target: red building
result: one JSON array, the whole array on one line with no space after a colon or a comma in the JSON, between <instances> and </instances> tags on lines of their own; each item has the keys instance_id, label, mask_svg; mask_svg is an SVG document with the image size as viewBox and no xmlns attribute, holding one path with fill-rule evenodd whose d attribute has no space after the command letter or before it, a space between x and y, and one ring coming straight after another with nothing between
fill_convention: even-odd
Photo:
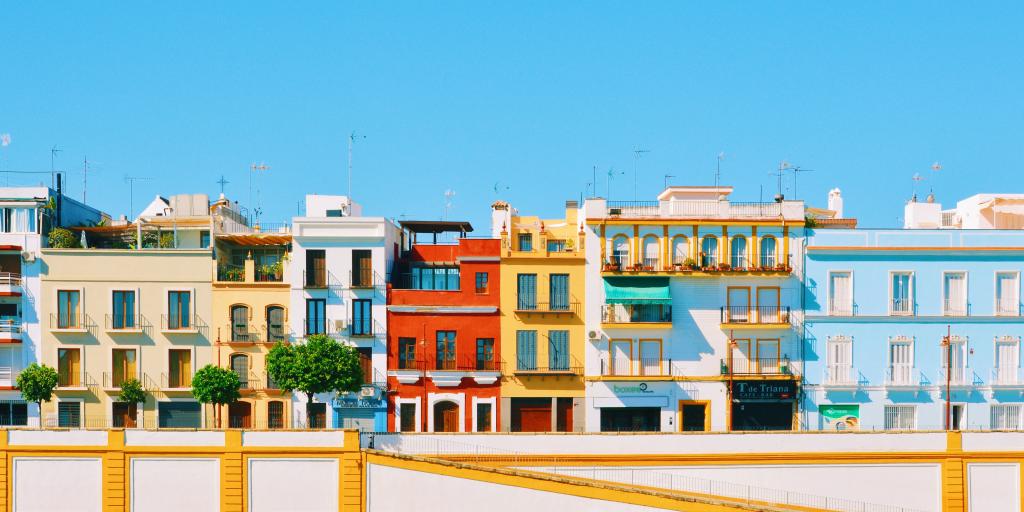
<instances>
[{"instance_id":1,"label":"red building","mask_svg":"<svg viewBox=\"0 0 1024 512\"><path fill-rule=\"evenodd\" d=\"M406 221L400 223L403 230L402 253L396 261L388 288L388 374L389 394L388 427L390 431L457 432L498 431L500 379L500 343L499 286L500 240L465 238L472 227L466 222ZM452 243L437 243L438 236L457 237ZM433 237L431 243L419 243L419 238Z\"/></svg>"}]
</instances>

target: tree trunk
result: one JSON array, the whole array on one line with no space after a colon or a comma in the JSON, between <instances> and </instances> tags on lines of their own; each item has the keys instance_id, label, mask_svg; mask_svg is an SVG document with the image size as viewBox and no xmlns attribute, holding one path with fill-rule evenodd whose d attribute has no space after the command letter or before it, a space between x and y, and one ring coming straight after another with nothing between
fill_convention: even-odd
<instances>
[{"instance_id":1,"label":"tree trunk","mask_svg":"<svg viewBox=\"0 0 1024 512\"><path fill-rule=\"evenodd\" d=\"M45 429L46 427L44 420L41 403L43 402L40 400L41 401L37 401L37 405L39 417L40 427L41 429Z\"/></svg>"},{"instance_id":2,"label":"tree trunk","mask_svg":"<svg viewBox=\"0 0 1024 512\"><path fill-rule=\"evenodd\" d=\"M312 430L312 427L310 417L310 409L312 409L308 406L314 403L314 394L310 392L305 394L307 394L307 407L306 414L307 422L306 430Z\"/></svg>"}]
</instances>

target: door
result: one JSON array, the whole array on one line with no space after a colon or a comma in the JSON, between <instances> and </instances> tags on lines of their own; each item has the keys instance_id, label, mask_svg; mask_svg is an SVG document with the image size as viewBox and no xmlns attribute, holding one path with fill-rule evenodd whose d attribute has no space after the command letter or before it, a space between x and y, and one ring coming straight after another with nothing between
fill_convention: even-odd
<instances>
[{"instance_id":1,"label":"door","mask_svg":"<svg viewBox=\"0 0 1024 512\"><path fill-rule=\"evenodd\" d=\"M913 363L912 345L907 342L890 342L890 378L892 383L897 384L910 384L911 380Z\"/></svg>"},{"instance_id":2,"label":"door","mask_svg":"<svg viewBox=\"0 0 1024 512\"><path fill-rule=\"evenodd\" d=\"M679 411L680 417L678 421L679 430L683 432L700 431L706 431L710 430L710 417L708 414L708 403L698 403L683 401L679 401Z\"/></svg>"},{"instance_id":3,"label":"door","mask_svg":"<svg viewBox=\"0 0 1024 512\"><path fill-rule=\"evenodd\" d=\"M663 374L662 369L662 346L661 341L655 340L641 340L639 344L639 365L640 375L649 376L658 376Z\"/></svg>"},{"instance_id":4,"label":"door","mask_svg":"<svg viewBox=\"0 0 1024 512\"><path fill-rule=\"evenodd\" d=\"M561 397L556 399L556 431L561 432L569 432L573 431L573 399L569 397Z\"/></svg>"},{"instance_id":5,"label":"door","mask_svg":"<svg viewBox=\"0 0 1024 512\"><path fill-rule=\"evenodd\" d=\"M611 341L611 360L609 366L608 375L623 375L627 376L631 374L632 358L632 340L627 340L623 341Z\"/></svg>"},{"instance_id":6,"label":"door","mask_svg":"<svg viewBox=\"0 0 1024 512\"><path fill-rule=\"evenodd\" d=\"M229 414L229 428L252 428L251 413L251 404L247 402L237 401L230 404L228 408Z\"/></svg>"},{"instance_id":7,"label":"door","mask_svg":"<svg viewBox=\"0 0 1024 512\"><path fill-rule=\"evenodd\" d=\"M783 323L787 320L782 317L780 305L780 289L775 287L759 287L757 290L757 323L773 323L771 324Z\"/></svg>"},{"instance_id":8,"label":"door","mask_svg":"<svg viewBox=\"0 0 1024 512\"><path fill-rule=\"evenodd\" d=\"M756 366L758 374L781 374L780 344L780 340L757 340L757 359Z\"/></svg>"},{"instance_id":9,"label":"door","mask_svg":"<svg viewBox=\"0 0 1024 512\"><path fill-rule=\"evenodd\" d=\"M267 428L272 429L280 429L284 428L284 403L281 401L271 401L267 403Z\"/></svg>"},{"instance_id":10,"label":"door","mask_svg":"<svg viewBox=\"0 0 1024 512\"><path fill-rule=\"evenodd\" d=\"M374 382L374 378L372 362L372 348L361 347L356 349L358 353L360 365L363 375L363 384L371 384Z\"/></svg>"},{"instance_id":11,"label":"door","mask_svg":"<svg viewBox=\"0 0 1024 512\"><path fill-rule=\"evenodd\" d=\"M511 403L511 431L516 432L551 432L552 399L548 398L512 398Z\"/></svg>"},{"instance_id":12,"label":"door","mask_svg":"<svg viewBox=\"0 0 1024 512\"><path fill-rule=\"evenodd\" d=\"M413 432L417 431L416 418L416 404L412 403L402 403L400 406L400 432Z\"/></svg>"},{"instance_id":13,"label":"door","mask_svg":"<svg viewBox=\"0 0 1024 512\"><path fill-rule=\"evenodd\" d=\"M536 292L536 274L518 274L517 279L517 309L522 310L533 310L537 309Z\"/></svg>"},{"instance_id":14,"label":"door","mask_svg":"<svg viewBox=\"0 0 1024 512\"><path fill-rule=\"evenodd\" d=\"M750 339L738 339L733 341L735 341L737 347L733 351L732 373L746 374L752 372L751 357L752 344Z\"/></svg>"},{"instance_id":15,"label":"door","mask_svg":"<svg viewBox=\"0 0 1024 512\"><path fill-rule=\"evenodd\" d=\"M852 299L851 274L848 272L835 272L830 275L829 313L833 315L848 315L852 314Z\"/></svg>"},{"instance_id":16,"label":"door","mask_svg":"<svg viewBox=\"0 0 1024 512\"><path fill-rule=\"evenodd\" d=\"M354 299L352 303L353 310L351 332L352 336L368 336L373 334L371 306L372 306L371 299Z\"/></svg>"},{"instance_id":17,"label":"door","mask_svg":"<svg viewBox=\"0 0 1024 512\"><path fill-rule=\"evenodd\" d=\"M250 341L249 336L249 308L246 306L233 306L231 309L232 327L231 336L231 341L247 342Z\"/></svg>"},{"instance_id":18,"label":"door","mask_svg":"<svg viewBox=\"0 0 1024 512\"><path fill-rule=\"evenodd\" d=\"M231 370L236 374L240 383L240 389L244 390L249 389L248 369L249 365L248 356L244 354L233 354L230 359Z\"/></svg>"},{"instance_id":19,"label":"door","mask_svg":"<svg viewBox=\"0 0 1024 512\"><path fill-rule=\"evenodd\" d=\"M749 321L750 297L750 288L729 287L727 291L727 309L725 323L744 323Z\"/></svg>"},{"instance_id":20,"label":"door","mask_svg":"<svg viewBox=\"0 0 1024 512\"><path fill-rule=\"evenodd\" d=\"M890 309L893 314L909 314L913 311L912 296L912 277L910 273L892 273L891 295L891 304Z\"/></svg>"},{"instance_id":21,"label":"door","mask_svg":"<svg viewBox=\"0 0 1024 512\"><path fill-rule=\"evenodd\" d=\"M372 285L372 254L370 250L352 250L352 287L367 287Z\"/></svg>"},{"instance_id":22,"label":"door","mask_svg":"<svg viewBox=\"0 0 1024 512\"><path fill-rule=\"evenodd\" d=\"M113 427L118 428L136 428L137 408L137 404L131 404L124 402L112 402L112 413Z\"/></svg>"},{"instance_id":23,"label":"door","mask_svg":"<svg viewBox=\"0 0 1024 512\"><path fill-rule=\"evenodd\" d=\"M266 309L267 325L267 341L273 342L285 340L284 331L284 308L279 306L271 306Z\"/></svg>"},{"instance_id":24,"label":"door","mask_svg":"<svg viewBox=\"0 0 1024 512\"><path fill-rule=\"evenodd\" d=\"M1002 341L996 343L996 361L997 365L996 372L996 382L1002 384L1012 384L1016 383L1017 377L1017 370L1019 365L1018 350L1018 345L1016 341Z\"/></svg>"},{"instance_id":25,"label":"door","mask_svg":"<svg viewBox=\"0 0 1024 512\"><path fill-rule=\"evenodd\" d=\"M375 417L374 411L370 410L352 409L344 409L339 412L338 417L338 428L351 429L355 429L366 432L374 431Z\"/></svg>"},{"instance_id":26,"label":"door","mask_svg":"<svg viewBox=\"0 0 1024 512\"><path fill-rule=\"evenodd\" d=\"M306 250L306 260L305 283L306 287L326 287L326 263L325 250L320 249L316 250Z\"/></svg>"},{"instance_id":27,"label":"door","mask_svg":"<svg viewBox=\"0 0 1024 512\"><path fill-rule=\"evenodd\" d=\"M201 428L201 410L199 402L192 402L177 401L173 402L158 402L159 428Z\"/></svg>"},{"instance_id":28,"label":"door","mask_svg":"<svg viewBox=\"0 0 1024 512\"><path fill-rule=\"evenodd\" d=\"M439 401L434 406L434 416L433 420L434 426L434 432L459 432L458 411L458 405L450 401Z\"/></svg>"},{"instance_id":29,"label":"door","mask_svg":"<svg viewBox=\"0 0 1024 512\"><path fill-rule=\"evenodd\" d=\"M950 345L942 350L942 369L948 368L951 383L962 383L966 382L966 342L960 340L951 342Z\"/></svg>"},{"instance_id":30,"label":"door","mask_svg":"<svg viewBox=\"0 0 1024 512\"><path fill-rule=\"evenodd\" d=\"M827 341L827 369L828 371L827 382L835 384L849 383L853 381L852 377L852 340L845 338L831 339Z\"/></svg>"}]
</instances>

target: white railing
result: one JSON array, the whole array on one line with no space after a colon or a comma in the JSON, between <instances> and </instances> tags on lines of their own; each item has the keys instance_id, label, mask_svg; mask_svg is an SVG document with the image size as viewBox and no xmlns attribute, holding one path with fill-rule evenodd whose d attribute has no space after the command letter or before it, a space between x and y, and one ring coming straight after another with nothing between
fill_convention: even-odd
<instances>
[{"instance_id":1,"label":"white railing","mask_svg":"<svg viewBox=\"0 0 1024 512\"><path fill-rule=\"evenodd\" d=\"M894 299L896 298L890 300L890 313L893 315L913 315L913 299Z\"/></svg>"},{"instance_id":2,"label":"white railing","mask_svg":"<svg viewBox=\"0 0 1024 512\"><path fill-rule=\"evenodd\" d=\"M0 272L0 286L21 286L22 282L22 276L17 273L4 272Z\"/></svg>"},{"instance_id":3,"label":"white railing","mask_svg":"<svg viewBox=\"0 0 1024 512\"><path fill-rule=\"evenodd\" d=\"M824 373L823 384L827 386L852 386L858 384L858 374L855 368L850 365L828 365Z\"/></svg>"},{"instance_id":4,"label":"white railing","mask_svg":"<svg viewBox=\"0 0 1024 512\"><path fill-rule=\"evenodd\" d=\"M834 316L853 316L853 305L847 300L841 300L829 299L828 304L828 314Z\"/></svg>"},{"instance_id":5,"label":"white railing","mask_svg":"<svg viewBox=\"0 0 1024 512\"><path fill-rule=\"evenodd\" d=\"M990 386L1012 386L1024 384L1024 370L1018 367L1002 368L1004 367L996 367L991 370Z\"/></svg>"},{"instance_id":6,"label":"white railing","mask_svg":"<svg viewBox=\"0 0 1024 512\"><path fill-rule=\"evenodd\" d=\"M920 384L919 376L915 367L908 365L892 365L887 370L885 385L890 386L916 386Z\"/></svg>"},{"instance_id":7,"label":"white railing","mask_svg":"<svg viewBox=\"0 0 1024 512\"><path fill-rule=\"evenodd\" d=\"M973 373L970 369L964 366L965 367L956 367L950 368L948 372L949 376L949 383L953 385L958 385L971 384L971 377ZM947 368L944 367L939 369L939 380L935 383L942 387L947 381Z\"/></svg>"},{"instance_id":8,"label":"white railing","mask_svg":"<svg viewBox=\"0 0 1024 512\"><path fill-rule=\"evenodd\" d=\"M967 316L967 307L964 301L952 301L948 299L944 299L943 304L943 314L947 316Z\"/></svg>"},{"instance_id":9,"label":"white railing","mask_svg":"<svg viewBox=\"0 0 1024 512\"><path fill-rule=\"evenodd\" d=\"M20 372L9 366L2 366L0 369L0 386L9 387L17 386L17 379Z\"/></svg>"}]
</instances>

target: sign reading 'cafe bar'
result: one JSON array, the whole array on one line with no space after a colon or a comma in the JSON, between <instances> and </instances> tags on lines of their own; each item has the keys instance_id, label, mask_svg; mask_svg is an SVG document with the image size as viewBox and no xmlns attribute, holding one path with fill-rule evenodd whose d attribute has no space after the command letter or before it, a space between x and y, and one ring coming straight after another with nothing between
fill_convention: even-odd
<instances>
[{"instance_id":1,"label":"sign reading 'cafe bar'","mask_svg":"<svg viewBox=\"0 0 1024 512\"><path fill-rule=\"evenodd\" d=\"M795 398L796 394L796 383L792 381L733 381L733 398L736 400L791 400Z\"/></svg>"}]
</instances>

